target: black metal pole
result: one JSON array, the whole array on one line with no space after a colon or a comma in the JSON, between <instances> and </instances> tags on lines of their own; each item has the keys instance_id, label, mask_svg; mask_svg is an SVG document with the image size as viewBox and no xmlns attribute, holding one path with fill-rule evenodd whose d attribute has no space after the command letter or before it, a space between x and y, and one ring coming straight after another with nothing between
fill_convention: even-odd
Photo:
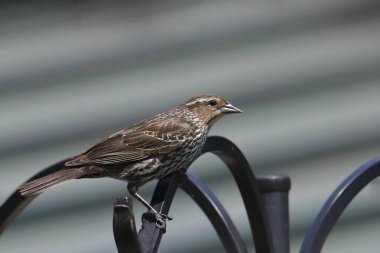
<instances>
[{"instance_id":1,"label":"black metal pole","mask_svg":"<svg viewBox=\"0 0 380 253\"><path fill-rule=\"evenodd\" d=\"M174 173L159 180L153 195L150 203L152 207L160 213L168 215L169 210L178 186L178 173ZM156 226L156 221L148 218L149 216L149 212L143 214L143 220L142 227L138 233L138 237L140 242L141 253L154 253L158 252L159 247L163 233L165 233L165 229L161 229Z\"/></svg>"},{"instance_id":2,"label":"black metal pole","mask_svg":"<svg viewBox=\"0 0 380 253\"><path fill-rule=\"evenodd\" d=\"M273 253L290 253L289 222L289 204L288 197L291 184L290 179L287 175L281 174L265 174L263 175L258 175L257 179L261 190L263 203L265 207L271 232L272 232L273 248Z\"/></svg>"}]
</instances>

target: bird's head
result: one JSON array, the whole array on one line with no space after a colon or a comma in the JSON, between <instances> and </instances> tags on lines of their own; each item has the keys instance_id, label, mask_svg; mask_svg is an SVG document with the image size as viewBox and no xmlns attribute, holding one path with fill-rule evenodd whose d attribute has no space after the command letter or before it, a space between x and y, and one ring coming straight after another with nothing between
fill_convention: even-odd
<instances>
[{"instance_id":1,"label":"bird's head","mask_svg":"<svg viewBox=\"0 0 380 253\"><path fill-rule=\"evenodd\" d=\"M237 113L244 112L238 108L234 106L225 99L221 97L208 95L200 95L202 96L197 96L190 99L186 102L183 106L187 107L195 116L198 120L210 126L216 122L219 119L226 114Z\"/></svg>"}]
</instances>

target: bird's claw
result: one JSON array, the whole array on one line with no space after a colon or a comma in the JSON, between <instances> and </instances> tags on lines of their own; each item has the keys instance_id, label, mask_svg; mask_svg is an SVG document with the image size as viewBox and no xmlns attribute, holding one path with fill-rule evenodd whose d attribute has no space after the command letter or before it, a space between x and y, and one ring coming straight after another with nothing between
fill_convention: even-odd
<instances>
[{"instance_id":1,"label":"bird's claw","mask_svg":"<svg viewBox=\"0 0 380 253\"><path fill-rule=\"evenodd\" d=\"M155 217L156 221L156 227L165 231L166 231L166 220L164 219L161 218L163 217Z\"/></svg>"},{"instance_id":2,"label":"bird's claw","mask_svg":"<svg viewBox=\"0 0 380 253\"><path fill-rule=\"evenodd\" d=\"M167 215L161 213L155 212L154 215L156 221L156 225L158 228L164 230L162 231L166 231L166 220L172 220L172 218Z\"/></svg>"},{"instance_id":3,"label":"bird's claw","mask_svg":"<svg viewBox=\"0 0 380 253\"><path fill-rule=\"evenodd\" d=\"M161 213L157 213L159 216L165 220L173 220L173 218L167 215Z\"/></svg>"},{"instance_id":4,"label":"bird's claw","mask_svg":"<svg viewBox=\"0 0 380 253\"><path fill-rule=\"evenodd\" d=\"M153 221L153 218L156 222L156 227L163 230L164 232L166 229L166 220L171 220L173 219L169 216L158 212L154 210L155 211L151 210L150 209L148 213L144 213L143 218L143 219L145 218L149 220Z\"/></svg>"}]
</instances>

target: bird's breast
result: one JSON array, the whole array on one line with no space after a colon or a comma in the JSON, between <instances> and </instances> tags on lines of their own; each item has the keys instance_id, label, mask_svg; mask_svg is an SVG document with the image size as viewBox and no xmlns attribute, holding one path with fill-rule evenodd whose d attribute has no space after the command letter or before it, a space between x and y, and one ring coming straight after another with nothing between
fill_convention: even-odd
<instances>
[{"instance_id":1,"label":"bird's breast","mask_svg":"<svg viewBox=\"0 0 380 253\"><path fill-rule=\"evenodd\" d=\"M193 132L191 137L186 138L181 146L167 154L158 156L140 161L129 165L121 172L119 178L142 185L143 184L153 179L158 179L170 174L178 170L186 170L188 167L201 153L207 137L207 129L200 129Z\"/></svg>"}]
</instances>

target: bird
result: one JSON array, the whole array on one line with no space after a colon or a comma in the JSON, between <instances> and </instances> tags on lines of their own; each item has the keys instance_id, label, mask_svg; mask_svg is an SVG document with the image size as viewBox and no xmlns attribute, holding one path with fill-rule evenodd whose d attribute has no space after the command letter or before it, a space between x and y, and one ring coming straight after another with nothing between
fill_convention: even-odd
<instances>
[{"instance_id":1,"label":"bird","mask_svg":"<svg viewBox=\"0 0 380 253\"><path fill-rule=\"evenodd\" d=\"M129 193L146 207L154 216L158 227L163 228L167 219L171 220L169 216L159 213L143 198L138 193L139 187L154 179L159 179L176 171L186 171L190 165L201 153L209 131L215 122L226 114L241 113L240 109L234 106L224 98L211 95L200 95L191 98L184 103L174 108L137 123L113 134L97 143L86 151L69 159L61 170L25 183L18 188L19 193L25 197L36 195L71 179L110 177L128 182L127 187Z\"/></svg>"}]
</instances>

